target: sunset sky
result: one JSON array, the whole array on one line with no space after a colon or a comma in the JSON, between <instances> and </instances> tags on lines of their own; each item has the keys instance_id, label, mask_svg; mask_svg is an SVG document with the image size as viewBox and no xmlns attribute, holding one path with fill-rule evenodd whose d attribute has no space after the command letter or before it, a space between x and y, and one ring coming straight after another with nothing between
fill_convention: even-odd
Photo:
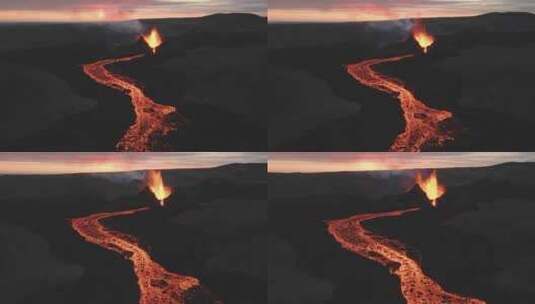
<instances>
[{"instance_id":1,"label":"sunset sky","mask_svg":"<svg viewBox=\"0 0 535 304\"><path fill-rule=\"evenodd\" d=\"M89 21L113 21L130 19L201 16L216 13L229 13L233 12L254 13L266 16L267 5L265 0L22 0L0 0L0 22L23 21L64 21L68 22Z\"/></svg>"},{"instance_id":2,"label":"sunset sky","mask_svg":"<svg viewBox=\"0 0 535 304\"><path fill-rule=\"evenodd\" d=\"M152 169L204 168L233 163L266 163L267 157L265 153L214 153L210 152L198 153L187 153L182 153L0 153L0 174L53 174L76 173L114 172Z\"/></svg>"},{"instance_id":3,"label":"sunset sky","mask_svg":"<svg viewBox=\"0 0 535 304\"><path fill-rule=\"evenodd\" d=\"M154 169L205 168L218 166L233 163L267 163L269 156L268 172L321 172L387 170L429 168L470 167L488 166L506 162L535 162L535 153L445 153L336 153L332 152L318 153L311 152L295 153L264 153L230 152L226 153L212 152L177 152L175 153L0 153L0 174L54 174L77 173L113 172Z\"/></svg>"},{"instance_id":4,"label":"sunset sky","mask_svg":"<svg viewBox=\"0 0 535 304\"><path fill-rule=\"evenodd\" d=\"M278 172L282 173L295 172L328 172L351 171L368 171L425 168L471 167L487 166L507 162L535 162L535 153L416 153L311 153L270 153L269 158L269 172Z\"/></svg>"},{"instance_id":5,"label":"sunset sky","mask_svg":"<svg viewBox=\"0 0 535 304\"><path fill-rule=\"evenodd\" d=\"M531 0L269 0L269 9L268 14L270 22L338 22L397 19L417 17L458 16L476 15L491 12L517 11L530 12L535 12L535 1Z\"/></svg>"}]
</instances>

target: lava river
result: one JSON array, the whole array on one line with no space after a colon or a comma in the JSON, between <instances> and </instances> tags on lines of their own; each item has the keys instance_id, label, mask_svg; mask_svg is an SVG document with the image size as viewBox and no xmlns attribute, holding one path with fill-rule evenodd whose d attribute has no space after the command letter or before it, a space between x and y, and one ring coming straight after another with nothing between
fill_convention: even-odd
<instances>
[{"instance_id":1,"label":"lava river","mask_svg":"<svg viewBox=\"0 0 535 304\"><path fill-rule=\"evenodd\" d=\"M176 108L172 106L158 104L144 94L143 90L131 80L124 76L114 74L107 69L106 66L116 63L134 60L145 56L141 54L126 57L111 59L107 59L88 64L83 65L84 72L95 81L105 86L119 90L127 94L131 99L136 116L134 124L130 126L116 146L117 150L122 151L151 151L154 145L153 141L158 137L164 136L176 130L176 125L171 121L170 116L176 112Z\"/></svg>"},{"instance_id":2,"label":"lava river","mask_svg":"<svg viewBox=\"0 0 535 304\"><path fill-rule=\"evenodd\" d=\"M425 274L417 262L409 257L402 244L397 241L388 239L367 230L362 226L362 222L378 218L391 217L397 217L409 212L413 212L418 210L418 208L405 210L368 214L357 215L346 219L328 221L328 231L342 247L352 252L379 263L390 268L391 273L395 275L399 278L401 286L401 291L408 304L484 304L484 301L477 299L465 297L445 291L440 285Z\"/></svg>"},{"instance_id":3,"label":"lava river","mask_svg":"<svg viewBox=\"0 0 535 304\"><path fill-rule=\"evenodd\" d=\"M406 126L404 132L399 134L390 148L391 151L410 152L416 152L421 150L425 146L431 144L442 145L447 141L453 139L449 132L440 127L440 123L451 117L453 113L446 111L433 109L427 106L421 101L417 99L411 91L407 89L401 81L381 74L374 70L373 66L384 63L399 61L414 55L396 56L395 57L378 59L372 59L353 64L347 65L347 72L355 79L364 85L371 87L378 90L396 95L401 105Z\"/></svg>"},{"instance_id":4,"label":"lava river","mask_svg":"<svg viewBox=\"0 0 535 304\"><path fill-rule=\"evenodd\" d=\"M112 217L130 215L149 209L147 208L143 208L123 211L100 213L81 218L71 219L72 228L79 233L85 240L105 248L119 253L132 262L135 273L138 279L138 283L140 291L140 299L139 304L185 304L185 293L190 289L199 286L199 281L195 278L176 274L169 272L151 258L148 252L141 248L133 237L119 232L110 230L103 226L101 221Z\"/></svg>"}]
</instances>

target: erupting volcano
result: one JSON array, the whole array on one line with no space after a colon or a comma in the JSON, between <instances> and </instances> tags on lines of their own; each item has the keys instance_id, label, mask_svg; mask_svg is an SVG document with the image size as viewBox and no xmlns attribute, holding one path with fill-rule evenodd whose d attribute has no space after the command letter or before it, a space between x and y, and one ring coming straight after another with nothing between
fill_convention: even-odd
<instances>
[{"instance_id":1,"label":"erupting volcano","mask_svg":"<svg viewBox=\"0 0 535 304\"><path fill-rule=\"evenodd\" d=\"M172 189L164 184L162 176L161 171L157 170L150 170L147 173L146 181L147 179L147 186L159 201L162 207L165 205L164 200L169 197L172 193Z\"/></svg>"},{"instance_id":2,"label":"erupting volcano","mask_svg":"<svg viewBox=\"0 0 535 304\"><path fill-rule=\"evenodd\" d=\"M446 291L436 282L425 274L420 266L415 260L411 258L402 245L398 241L392 240L376 234L364 228L362 222L378 218L403 216L405 213L418 211L418 208L414 209L357 215L346 219L328 221L328 231L341 246L350 251L368 259L379 263L384 266L389 268L392 274L396 275L400 281L402 295L406 300L408 304L484 304L484 301L478 299L461 296Z\"/></svg>"},{"instance_id":3,"label":"erupting volcano","mask_svg":"<svg viewBox=\"0 0 535 304\"><path fill-rule=\"evenodd\" d=\"M155 53L156 55L157 49L163 42L163 39L161 35L157 29L153 27L150 31L149 33L142 35L142 37L145 42L151 49L154 55Z\"/></svg>"},{"instance_id":4,"label":"erupting volcano","mask_svg":"<svg viewBox=\"0 0 535 304\"><path fill-rule=\"evenodd\" d=\"M404 118L406 124L404 132L398 135L390 148L391 151L402 152L416 152L421 151L424 146L432 144L440 146L446 142L453 139L450 131L444 129L441 123L452 117L452 113L447 111L434 109L427 106L414 95L401 81L382 74L374 70L373 66L384 63L394 62L413 57L413 55L406 55L387 58L372 59L353 64L347 65L347 71L351 76L362 84L380 91L395 95L400 102ZM425 27L421 22L417 21L413 29L414 37L426 53L428 47L434 43L434 38L425 31Z\"/></svg>"},{"instance_id":5,"label":"erupting volcano","mask_svg":"<svg viewBox=\"0 0 535 304\"><path fill-rule=\"evenodd\" d=\"M119 232L107 229L103 224L102 221L113 217L130 215L147 210L148 208L130 210L113 212L107 212L95 214L85 217L72 219L71 224L74 230L82 236L86 241L116 252L128 259L133 263L134 271L137 277L140 291L140 297L139 304L186 304L186 292L192 288L198 287L200 283L196 278L185 276L170 272L154 261L147 251L141 248L138 243L132 236Z\"/></svg>"},{"instance_id":6,"label":"erupting volcano","mask_svg":"<svg viewBox=\"0 0 535 304\"><path fill-rule=\"evenodd\" d=\"M131 126L116 145L117 150L122 151L133 151L137 152L146 151L150 151L155 147L157 138L167 135L176 130L176 125L172 120L173 115L179 119L179 122L183 122L183 117L177 114L175 107L167 105L158 104L144 93L140 86L133 81L124 76L115 74L108 70L107 66L117 63L135 60L144 57L144 54L135 55L117 58L101 60L93 63L83 65L84 73L100 84L123 92L129 96L133 105L136 116L134 124ZM156 48L164 42L158 34L152 34L153 31L157 32L154 28L146 39L143 35L145 41L152 49L155 54Z\"/></svg>"},{"instance_id":7,"label":"erupting volcano","mask_svg":"<svg viewBox=\"0 0 535 304\"><path fill-rule=\"evenodd\" d=\"M424 24L420 21L415 19L414 24L414 25L412 29L412 35L414 39L422 49L424 53L428 53L428 48L434 44L435 40L435 39L432 35L428 33L426 28Z\"/></svg>"},{"instance_id":8,"label":"erupting volcano","mask_svg":"<svg viewBox=\"0 0 535 304\"><path fill-rule=\"evenodd\" d=\"M140 299L139 304L185 304L185 293L190 289L199 286L199 281L195 278L181 275L169 272L153 260L147 251L141 248L135 238L126 234L108 229L103 225L102 221L111 218L118 216L132 215L150 209L148 208L140 208L131 210L112 212L105 212L71 220L72 227L76 231L87 241L116 252L122 255L133 263L134 271L138 279L138 283L140 291ZM147 184L149 188L160 202L163 207L164 199L170 196L172 192L171 188L164 185L160 171L152 170L147 172Z\"/></svg>"},{"instance_id":9,"label":"erupting volcano","mask_svg":"<svg viewBox=\"0 0 535 304\"><path fill-rule=\"evenodd\" d=\"M431 174L427 178L423 178L419 171L416 177L416 182L420 188L426 195L430 202L433 207L437 207L437 200L445 194L446 188L438 182L437 176L436 174L436 170L433 170Z\"/></svg>"},{"instance_id":10,"label":"erupting volcano","mask_svg":"<svg viewBox=\"0 0 535 304\"><path fill-rule=\"evenodd\" d=\"M401 81L382 74L374 70L373 67L380 64L399 61L408 58L413 57L413 55L406 55L388 58L372 59L353 64L349 64L346 68L348 73L356 80L364 85L396 96L400 103L406 125L403 133L399 134L390 148L391 151L404 152L414 152L421 151L424 146L433 144L440 146L446 142L453 139L450 131L444 129L443 122L452 117L452 113L447 111L434 109L427 106L412 93ZM425 38L423 43L425 52L434 40ZM414 37L426 37L427 34L419 34ZM414 30L419 33L420 30Z\"/></svg>"}]
</instances>

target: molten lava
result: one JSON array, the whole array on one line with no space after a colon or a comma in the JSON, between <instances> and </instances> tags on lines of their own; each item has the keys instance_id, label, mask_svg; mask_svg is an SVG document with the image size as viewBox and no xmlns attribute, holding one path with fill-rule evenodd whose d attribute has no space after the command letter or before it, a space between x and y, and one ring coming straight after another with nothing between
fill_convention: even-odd
<instances>
[{"instance_id":1,"label":"molten lava","mask_svg":"<svg viewBox=\"0 0 535 304\"><path fill-rule=\"evenodd\" d=\"M410 55L388 58L367 60L354 64L347 65L347 72L355 79L364 85L371 87L375 89L395 95L400 102L404 118L406 124L404 132L399 134L390 148L391 151L404 152L419 152L425 145L434 144L440 146L449 140L453 140L449 132L442 127L441 123L452 117L452 113L447 111L433 109L425 105L422 101L418 100L410 90L406 88L402 82L393 78L383 75L374 70L373 66L380 64L399 61L413 56Z\"/></svg>"},{"instance_id":2,"label":"molten lava","mask_svg":"<svg viewBox=\"0 0 535 304\"><path fill-rule=\"evenodd\" d=\"M436 208L437 204L437 200L444 195L446 191L446 188L438 182L438 181L435 169L427 178L423 178L419 172L416 177L416 182L419 186L422 191L426 194L427 198L431 201L431 205Z\"/></svg>"},{"instance_id":3,"label":"molten lava","mask_svg":"<svg viewBox=\"0 0 535 304\"><path fill-rule=\"evenodd\" d=\"M434 44L435 40L435 39L431 34L427 32L427 30L425 26L421 21L417 20L416 20L412 29L412 36L422 49L424 53L427 53L430 46Z\"/></svg>"},{"instance_id":4,"label":"molten lava","mask_svg":"<svg viewBox=\"0 0 535 304\"><path fill-rule=\"evenodd\" d=\"M461 296L445 291L440 285L425 274L419 264L409 256L401 243L373 233L362 226L362 222L378 218L391 217L397 217L409 212L417 211L419 209L411 209L371 214L363 214L354 216L347 219L328 221L328 231L341 246L346 249L363 257L376 262L390 269L390 272L398 277L400 281L402 295L406 300L408 304L485 304L486 302L478 299Z\"/></svg>"},{"instance_id":5,"label":"molten lava","mask_svg":"<svg viewBox=\"0 0 535 304\"><path fill-rule=\"evenodd\" d=\"M163 208L164 204L164 200L170 196L172 192L172 189L164 184L162 176L160 171L156 170L151 170L147 172L146 180L147 178L147 185L151 191L160 202L160 204Z\"/></svg>"},{"instance_id":6,"label":"molten lava","mask_svg":"<svg viewBox=\"0 0 535 304\"><path fill-rule=\"evenodd\" d=\"M136 274L140 291L140 297L139 304L186 304L186 292L192 288L199 287L200 283L196 278L185 276L170 272L166 270L152 259L148 252L141 248L138 243L132 236L105 228L101 221L107 219L117 216L131 215L148 209L146 208L114 212L99 213L80 218L72 219L71 224L74 230L78 232L86 241L90 242L102 247L116 252L132 262L135 274Z\"/></svg>"},{"instance_id":7,"label":"molten lava","mask_svg":"<svg viewBox=\"0 0 535 304\"><path fill-rule=\"evenodd\" d=\"M142 89L132 81L123 76L114 74L107 69L106 66L116 63L134 60L142 57L145 55L136 55L113 59L107 59L84 65L83 69L86 74L98 83L103 85L123 92L129 95L136 115L135 122L127 131L116 146L117 150L122 151L132 151L139 152L152 150L158 137L164 136L176 130L176 126L171 119L173 114L179 119L179 123L183 123L183 117L177 114L176 107L155 103L152 99L145 95Z\"/></svg>"},{"instance_id":8,"label":"molten lava","mask_svg":"<svg viewBox=\"0 0 535 304\"><path fill-rule=\"evenodd\" d=\"M152 54L156 54L158 46L159 47L162 43L163 45L163 39L161 35L158 30L154 27L149 31L149 33L142 35L142 37L146 44L152 49Z\"/></svg>"}]
</instances>

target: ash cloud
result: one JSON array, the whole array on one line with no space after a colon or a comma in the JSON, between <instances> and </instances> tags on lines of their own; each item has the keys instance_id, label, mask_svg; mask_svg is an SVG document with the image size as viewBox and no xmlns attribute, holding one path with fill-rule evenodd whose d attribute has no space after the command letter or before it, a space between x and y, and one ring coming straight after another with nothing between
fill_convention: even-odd
<instances>
[{"instance_id":1,"label":"ash cloud","mask_svg":"<svg viewBox=\"0 0 535 304\"><path fill-rule=\"evenodd\" d=\"M99 177L110 181L114 183L126 184L130 183L135 182L143 183L145 179L145 172L143 171L135 171L133 172L110 173L107 173L93 174L93 176Z\"/></svg>"},{"instance_id":2,"label":"ash cloud","mask_svg":"<svg viewBox=\"0 0 535 304\"><path fill-rule=\"evenodd\" d=\"M130 21L117 22L109 23L105 24L106 28L113 32L121 34L130 34L128 35L140 34L146 30L143 24L138 20L128 20Z\"/></svg>"},{"instance_id":3,"label":"ash cloud","mask_svg":"<svg viewBox=\"0 0 535 304\"><path fill-rule=\"evenodd\" d=\"M402 41L406 41L410 37L412 28L415 23L410 19L401 19L399 20L386 21L374 22L370 22L366 23L366 29L371 32L379 34L377 41L376 39L378 47L383 47L388 44Z\"/></svg>"},{"instance_id":4,"label":"ash cloud","mask_svg":"<svg viewBox=\"0 0 535 304\"><path fill-rule=\"evenodd\" d=\"M393 32L397 32L402 33L408 35L413 27L414 23L411 19L401 19L399 20L388 21L376 22L370 22L366 25L368 29L376 31Z\"/></svg>"}]
</instances>

